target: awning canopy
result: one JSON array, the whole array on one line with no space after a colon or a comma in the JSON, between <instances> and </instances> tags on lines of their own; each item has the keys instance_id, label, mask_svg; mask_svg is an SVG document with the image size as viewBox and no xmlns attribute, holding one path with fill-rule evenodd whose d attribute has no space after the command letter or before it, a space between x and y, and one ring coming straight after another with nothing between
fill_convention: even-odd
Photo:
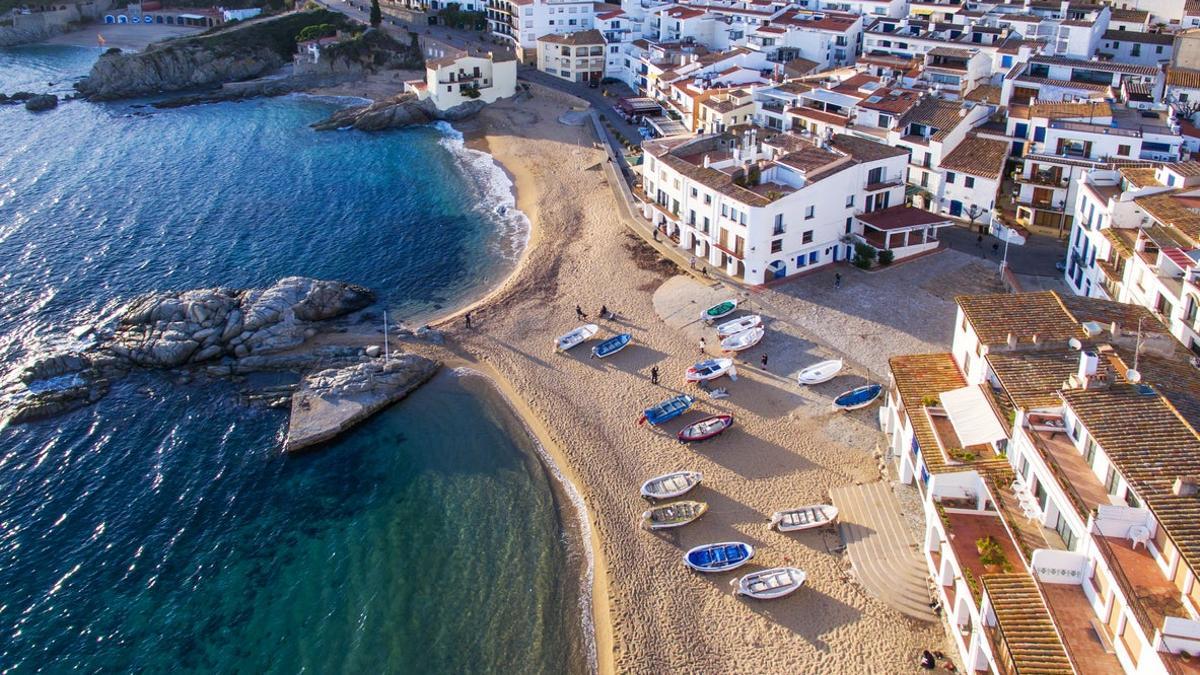
<instances>
[{"instance_id":1,"label":"awning canopy","mask_svg":"<svg viewBox=\"0 0 1200 675\"><path fill-rule=\"evenodd\" d=\"M689 133L686 127L682 124L666 116L646 118L646 122L658 132L661 136L665 137L685 134Z\"/></svg>"},{"instance_id":2,"label":"awning canopy","mask_svg":"<svg viewBox=\"0 0 1200 675\"><path fill-rule=\"evenodd\" d=\"M963 448L974 445L987 444L1007 438L1007 433L994 411L992 406L979 386L969 386L939 394L940 402L947 413Z\"/></svg>"}]
</instances>

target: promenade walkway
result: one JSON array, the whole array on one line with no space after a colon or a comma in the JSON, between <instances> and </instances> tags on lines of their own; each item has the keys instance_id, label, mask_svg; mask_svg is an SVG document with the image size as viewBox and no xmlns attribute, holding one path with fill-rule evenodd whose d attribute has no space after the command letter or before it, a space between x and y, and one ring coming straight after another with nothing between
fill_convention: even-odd
<instances>
[{"instance_id":1,"label":"promenade walkway","mask_svg":"<svg viewBox=\"0 0 1200 675\"><path fill-rule=\"evenodd\" d=\"M839 510L839 528L858 582L871 594L898 611L912 618L931 622L937 620L929 606L930 598L926 563L902 521L897 500L885 482L875 482L869 484L836 488L830 491L833 503Z\"/></svg>"}]
</instances>

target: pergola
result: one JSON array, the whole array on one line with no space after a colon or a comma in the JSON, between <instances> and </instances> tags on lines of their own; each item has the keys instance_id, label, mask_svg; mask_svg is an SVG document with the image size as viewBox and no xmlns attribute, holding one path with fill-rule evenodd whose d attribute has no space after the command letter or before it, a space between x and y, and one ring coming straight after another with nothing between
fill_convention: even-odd
<instances>
[{"instance_id":1,"label":"pergola","mask_svg":"<svg viewBox=\"0 0 1200 675\"><path fill-rule=\"evenodd\" d=\"M895 206L877 211L861 214L856 217L864 226L862 238L869 244L880 250L890 250L929 243L937 240L937 230L953 224L949 218L918 208L907 206Z\"/></svg>"}]
</instances>

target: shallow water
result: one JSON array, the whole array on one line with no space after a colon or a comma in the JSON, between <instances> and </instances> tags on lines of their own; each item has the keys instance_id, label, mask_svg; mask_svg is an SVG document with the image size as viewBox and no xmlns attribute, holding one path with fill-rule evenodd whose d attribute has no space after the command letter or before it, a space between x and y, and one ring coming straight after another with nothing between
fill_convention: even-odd
<instances>
[{"instance_id":1,"label":"shallow water","mask_svg":"<svg viewBox=\"0 0 1200 675\"><path fill-rule=\"evenodd\" d=\"M286 414L243 405L233 384L177 386L162 374L132 375L96 406L50 421L0 430L0 667L5 672L49 671L332 672L579 672L588 669L577 579L583 561L556 505L555 489L524 428L483 379L447 374L319 453L287 458L277 451ZM511 196L501 175L451 136L430 127L378 135L311 132L306 125L333 110L329 101L289 98L171 110L71 102L37 117L17 107L0 107L0 353L5 369L56 342L76 322L103 315L134 294L161 288L261 285L290 273L342 279L375 288L394 315L419 321L494 284L511 268L526 235L519 213L488 210ZM0 91L61 89L96 57L97 49L40 47L0 51Z\"/></svg>"}]
</instances>

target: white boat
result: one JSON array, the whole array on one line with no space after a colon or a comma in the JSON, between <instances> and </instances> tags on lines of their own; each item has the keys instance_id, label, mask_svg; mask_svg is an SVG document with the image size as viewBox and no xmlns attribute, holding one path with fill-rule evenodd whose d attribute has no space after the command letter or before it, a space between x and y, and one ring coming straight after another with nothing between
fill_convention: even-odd
<instances>
[{"instance_id":1,"label":"white boat","mask_svg":"<svg viewBox=\"0 0 1200 675\"><path fill-rule=\"evenodd\" d=\"M716 329L719 337L723 339L730 336L761 325L763 320L760 315L748 315L718 325Z\"/></svg>"},{"instance_id":2,"label":"white boat","mask_svg":"<svg viewBox=\"0 0 1200 675\"><path fill-rule=\"evenodd\" d=\"M703 502L689 501L680 501L653 507L642 514L642 527L651 530L669 529L683 526L700 518L707 510L707 504Z\"/></svg>"},{"instance_id":3,"label":"white boat","mask_svg":"<svg viewBox=\"0 0 1200 675\"><path fill-rule=\"evenodd\" d=\"M759 599L773 599L788 595L799 589L806 582L806 573L799 569L791 567L780 567L747 574L739 579L737 594Z\"/></svg>"},{"instance_id":4,"label":"white boat","mask_svg":"<svg viewBox=\"0 0 1200 675\"><path fill-rule=\"evenodd\" d=\"M585 324L563 335L557 339L556 344L558 350L565 351L579 345L595 336L600 328L595 324Z\"/></svg>"},{"instance_id":5,"label":"white boat","mask_svg":"<svg viewBox=\"0 0 1200 675\"><path fill-rule=\"evenodd\" d=\"M702 480L702 472L684 470L675 472L653 478L645 482L640 489L643 497L658 500L675 498L685 494L697 486Z\"/></svg>"},{"instance_id":6,"label":"white boat","mask_svg":"<svg viewBox=\"0 0 1200 675\"><path fill-rule=\"evenodd\" d=\"M729 358L716 358L714 359L707 359L697 363L687 369L685 376L685 381L690 382L696 382L713 380L733 371L734 365L734 361Z\"/></svg>"},{"instance_id":7,"label":"white boat","mask_svg":"<svg viewBox=\"0 0 1200 675\"><path fill-rule=\"evenodd\" d=\"M721 342L721 346L723 350L735 352L743 351L752 347L759 343L765 334L764 328L760 326L742 331L725 338Z\"/></svg>"},{"instance_id":8,"label":"white boat","mask_svg":"<svg viewBox=\"0 0 1200 675\"><path fill-rule=\"evenodd\" d=\"M834 359L821 362L806 368L800 371L797 378L800 385L814 385L826 382L837 376L844 366L844 362L840 359Z\"/></svg>"},{"instance_id":9,"label":"white boat","mask_svg":"<svg viewBox=\"0 0 1200 675\"><path fill-rule=\"evenodd\" d=\"M770 526L777 529L781 532L804 530L831 524L837 519L838 509L830 505L811 505L774 513L770 522Z\"/></svg>"}]
</instances>

